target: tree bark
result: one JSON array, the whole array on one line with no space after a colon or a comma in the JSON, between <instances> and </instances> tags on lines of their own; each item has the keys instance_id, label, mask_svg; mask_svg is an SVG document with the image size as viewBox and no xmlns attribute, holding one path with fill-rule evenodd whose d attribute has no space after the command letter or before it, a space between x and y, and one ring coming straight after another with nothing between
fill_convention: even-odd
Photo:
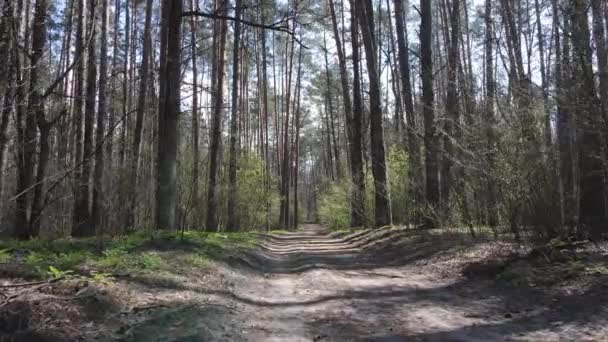
<instances>
[{"instance_id":1,"label":"tree bark","mask_svg":"<svg viewBox=\"0 0 608 342\"><path fill-rule=\"evenodd\" d=\"M193 85L192 108L192 191L192 202L193 218L194 224L198 226L201 218L200 211L199 179L200 175L200 134L200 123L198 105L199 107L199 99L198 95L199 89L198 79L197 46L197 30L198 26L196 17L192 16L190 21L191 31L191 47L192 63ZM197 5L197 0L192 0L191 4L192 10L195 10L195 2ZM203 70L203 80L204 78L204 68Z\"/></svg>"},{"instance_id":2,"label":"tree bark","mask_svg":"<svg viewBox=\"0 0 608 342\"><path fill-rule=\"evenodd\" d=\"M84 15L84 0L78 0L78 7L77 28L75 42L75 57L77 61L74 78L75 78L73 109L74 150L74 165L81 164L83 156L83 110L84 100L83 102L85 80L84 75L85 68L84 49L84 32L85 28ZM74 207L72 227L72 236L82 236L82 214L80 206L82 202L81 196L83 195L80 184L82 180L82 168L77 165L74 173Z\"/></svg>"},{"instance_id":3,"label":"tree bark","mask_svg":"<svg viewBox=\"0 0 608 342\"><path fill-rule=\"evenodd\" d=\"M98 110L96 126L96 140L95 163L93 182L92 216L95 227L102 228L104 217L104 185L105 181L104 172L104 149L105 134L104 130L107 113L107 102L108 60L108 44L107 40L108 34L108 0L102 0L100 48L99 75L99 87Z\"/></svg>"},{"instance_id":4,"label":"tree bark","mask_svg":"<svg viewBox=\"0 0 608 342\"><path fill-rule=\"evenodd\" d=\"M42 92L43 89L41 85L43 77L42 59L47 40L47 5L46 0L36 0L34 12L33 28L32 33L32 52L30 55L30 72L29 76L30 80L29 98L27 114L30 117L35 118L40 134L40 151L37 165L36 182L33 184L34 188L34 193L31 206L29 222L27 227L19 227L26 231L21 233L19 238L30 238L38 235L40 226L40 212L42 209L42 193L44 176L48 162L49 146L48 142L49 130L49 124L46 122L44 100ZM34 168L33 156L26 156L25 159L33 162L29 167ZM35 152L35 147L25 149L26 154ZM30 140L27 144L30 146L35 146L35 140ZM26 118L26 122L30 119Z\"/></svg>"},{"instance_id":5,"label":"tree bark","mask_svg":"<svg viewBox=\"0 0 608 342\"><path fill-rule=\"evenodd\" d=\"M492 17L492 5L494 0L486 0L484 17L485 25L485 41L484 45L485 53L485 69L486 93L485 124L486 138L488 146L487 161L488 167L490 171L488 174L493 175L496 161L496 145L495 130L496 120L494 111L495 99L494 59L494 33ZM486 179L488 202L487 201L488 219L488 223L491 227L495 227L498 223L498 214L495 185L495 181L491 176Z\"/></svg>"},{"instance_id":6,"label":"tree bark","mask_svg":"<svg viewBox=\"0 0 608 342\"><path fill-rule=\"evenodd\" d=\"M457 87L457 77L460 31L460 0L452 0L452 7L450 15L450 44L448 51L446 111L448 117L445 126L445 133L444 146L445 152L443 160L442 179L442 209L444 214L448 214L450 203L450 193L452 189L454 178L452 173L453 161L456 157L455 145L452 141L456 139L455 132L458 128L460 119L460 114Z\"/></svg>"},{"instance_id":7,"label":"tree bark","mask_svg":"<svg viewBox=\"0 0 608 342\"><path fill-rule=\"evenodd\" d=\"M142 55L142 60L140 72L140 80L138 101L136 111L136 121L133 134L133 143L131 153L131 166L129 172L129 183L134 189L129 192L129 201L125 224L126 229L132 229L135 222L135 211L137 207L137 182L139 170L140 154L144 117L146 110L149 70L150 58L152 46L151 26L152 16L152 10L153 0L146 0L145 21Z\"/></svg>"},{"instance_id":8,"label":"tree bark","mask_svg":"<svg viewBox=\"0 0 608 342\"><path fill-rule=\"evenodd\" d=\"M176 217L175 213L177 201L176 190L177 183L176 174L177 149L179 141L178 130L178 120L180 112L181 50L181 26L182 0L163 0L162 7L159 84L160 82L159 103L159 125L157 173L156 202L155 221L157 229L168 229L172 230L176 228Z\"/></svg>"},{"instance_id":9,"label":"tree bark","mask_svg":"<svg viewBox=\"0 0 608 342\"><path fill-rule=\"evenodd\" d=\"M215 54L213 60L215 73L214 99L210 150L209 155L209 173L207 202L208 200L207 211L206 229L210 231L216 231L218 228L218 210L219 206L217 197L218 193L218 183L217 179L220 161L221 137L221 128L223 109L223 90L226 40L227 30L227 21L223 20L220 24L216 25L217 30L214 34L218 36L217 46L214 47ZM220 5L216 9L226 14L228 10L228 3L224 0L217 0Z\"/></svg>"},{"instance_id":10,"label":"tree bark","mask_svg":"<svg viewBox=\"0 0 608 342\"><path fill-rule=\"evenodd\" d=\"M357 206L353 209L357 215L356 219L353 218L353 213L351 213L351 223L354 227L367 225L365 199L365 180L364 176L362 150L363 146L362 141L363 132L362 123L362 117L363 113L361 99L361 87L359 63L360 63L360 52L358 36L359 36L359 26L357 18L355 4L350 0L351 14L351 37L353 70L353 109L352 132L352 142L353 148L351 151L351 170L354 184L353 189L353 201Z\"/></svg>"},{"instance_id":11,"label":"tree bark","mask_svg":"<svg viewBox=\"0 0 608 342\"><path fill-rule=\"evenodd\" d=\"M289 50L287 56L288 61L286 66L287 70L286 85L285 113L283 135L283 159L281 162L281 188L280 211L280 222L284 228L289 228L290 204L289 206L290 168L290 150L289 145L290 115L291 85L293 66L293 59L295 43L294 37L287 40L287 49Z\"/></svg>"},{"instance_id":12,"label":"tree bark","mask_svg":"<svg viewBox=\"0 0 608 342\"><path fill-rule=\"evenodd\" d=\"M375 226L379 227L391 224L390 209L390 201L389 194L387 190L387 181L384 143L383 120L379 79L378 70L378 64L376 58L376 40L374 36L373 12L370 0L365 3L357 1L356 8L362 34L366 58L369 79L370 95L370 127L372 172L374 177L375 195Z\"/></svg>"},{"instance_id":13,"label":"tree bark","mask_svg":"<svg viewBox=\"0 0 608 342\"><path fill-rule=\"evenodd\" d=\"M7 146L9 140L8 133L9 122L15 99L16 75L16 51L13 36L13 27L7 23L14 21L14 9L12 5L12 0L4 0L2 3L2 11L3 19L1 23L0 35L0 44L2 44L0 51L2 51L6 66L7 76L5 93L4 91L3 105L0 117L0 201L4 198L4 163ZM0 217L2 216L4 208L4 204L0 203Z\"/></svg>"},{"instance_id":14,"label":"tree bark","mask_svg":"<svg viewBox=\"0 0 608 342\"><path fill-rule=\"evenodd\" d=\"M580 179L580 223L591 228L600 228L606 220L604 191L603 166L601 158L603 146L601 132L602 128L600 111L601 105L598 100L596 94L592 63L592 55L590 41L590 33L588 19L588 5L586 0L571 0L572 39L577 73L581 76L576 85L578 115L577 116L577 127Z\"/></svg>"},{"instance_id":15,"label":"tree bark","mask_svg":"<svg viewBox=\"0 0 608 342\"><path fill-rule=\"evenodd\" d=\"M229 182L228 214L229 212L226 230L230 232L239 231L238 221L237 192L237 160L238 156L237 145L237 140L239 113L238 107L239 89L239 65L240 43L240 28L241 0L235 0L235 10L234 35L232 77L232 100L231 115L230 138Z\"/></svg>"},{"instance_id":16,"label":"tree bark","mask_svg":"<svg viewBox=\"0 0 608 342\"><path fill-rule=\"evenodd\" d=\"M420 36L421 46L422 94L424 125L425 160L426 170L426 201L428 205L428 212L425 219L425 225L430 228L438 225L436 214L437 206L439 199L438 156L438 150L439 146L438 137L436 132L434 106L433 73L432 35L433 27L431 2L426 0L421 0L421 25Z\"/></svg>"}]
</instances>

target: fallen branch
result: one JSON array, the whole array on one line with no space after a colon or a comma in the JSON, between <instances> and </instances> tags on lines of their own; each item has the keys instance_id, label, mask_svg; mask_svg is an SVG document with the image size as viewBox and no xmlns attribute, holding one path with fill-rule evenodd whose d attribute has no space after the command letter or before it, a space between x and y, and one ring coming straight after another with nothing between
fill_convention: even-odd
<instances>
[{"instance_id":1,"label":"fallen branch","mask_svg":"<svg viewBox=\"0 0 608 342\"><path fill-rule=\"evenodd\" d=\"M16 299L25 295L33 293L49 285L60 281L64 279L63 277L56 278L50 279L46 281L27 283L17 284L12 285L14 286L8 286L13 288L18 287L13 285L20 285L23 287L36 286L33 288L24 290L10 296L6 296L4 302L0 304L0 308L4 307L12 301Z\"/></svg>"},{"instance_id":2,"label":"fallen branch","mask_svg":"<svg viewBox=\"0 0 608 342\"><path fill-rule=\"evenodd\" d=\"M26 283L12 284L0 285L0 288L11 288L26 287L38 285L45 284L49 283L48 279L47 281L42 281L30 282Z\"/></svg>"}]
</instances>

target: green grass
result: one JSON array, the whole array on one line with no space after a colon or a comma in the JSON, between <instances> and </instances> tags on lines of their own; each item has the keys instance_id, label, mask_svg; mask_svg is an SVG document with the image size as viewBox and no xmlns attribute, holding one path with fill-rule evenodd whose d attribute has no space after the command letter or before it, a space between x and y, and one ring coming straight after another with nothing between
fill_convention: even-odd
<instances>
[{"instance_id":1,"label":"green grass","mask_svg":"<svg viewBox=\"0 0 608 342\"><path fill-rule=\"evenodd\" d=\"M0 249L0 263L5 263L11 261L12 258L11 251L10 249Z\"/></svg>"},{"instance_id":2,"label":"green grass","mask_svg":"<svg viewBox=\"0 0 608 342\"><path fill-rule=\"evenodd\" d=\"M219 260L238 251L251 249L255 247L257 236L252 233L212 233L193 231L183 233L175 232L139 232L124 237L101 239L97 238L44 240L38 239L27 241L0 241L0 263L19 262L24 269L41 277L81 274L94 278L99 277L105 279L113 273L140 273L164 271L169 272L185 268L204 268L213 260Z\"/></svg>"}]
</instances>

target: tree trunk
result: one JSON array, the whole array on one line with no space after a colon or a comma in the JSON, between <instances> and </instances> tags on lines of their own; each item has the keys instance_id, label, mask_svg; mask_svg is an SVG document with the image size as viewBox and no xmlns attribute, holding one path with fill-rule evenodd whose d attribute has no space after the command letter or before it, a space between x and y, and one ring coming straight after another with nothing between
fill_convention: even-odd
<instances>
[{"instance_id":1,"label":"tree trunk","mask_svg":"<svg viewBox=\"0 0 608 342\"><path fill-rule=\"evenodd\" d=\"M271 168L270 170L271 160L269 150L269 124L268 101L268 88L267 65L266 36L265 29L261 29L262 52L261 50L262 58L262 89L263 95L262 95L264 115L264 122L265 140L264 145L265 167L265 197L266 201L265 205L266 213L265 221L267 231L270 230L270 214L271 206L269 197L270 187L270 176ZM261 19L263 25L265 22L264 10L262 7L261 14Z\"/></svg>"},{"instance_id":2,"label":"tree trunk","mask_svg":"<svg viewBox=\"0 0 608 342\"><path fill-rule=\"evenodd\" d=\"M0 202L0 217L3 217L4 204L3 200L4 196L4 164L6 149L9 139L7 134L9 125L10 115L13 109L15 95L16 69L16 50L13 38L13 27L7 24L14 19L14 9L12 5L12 0L4 0L2 4L2 11L3 19L0 24L1 28L0 44L2 44L0 51L3 53L6 61L6 72L7 70L6 88L4 94L2 111L0 117Z\"/></svg>"},{"instance_id":3,"label":"tree trunk","mask_svg":"<svg viewBox=\"0 0 608 342\"><path fill-rule=\"evenodd\" d=\"M425 163L426 167L426 201L428 206L425 221L425 225L430 228L438 225L436 214L437 206L439 199L438 158L438 153L439 143L435 124L434 101L433 78L432 37L433 22L432 21L432 8L431 1L421 0L421 26L420 33L421 49L422 91L422 95L424 122Z\"/></svg>"},{"instance_id":4,"label":"tree trunk","mask_svg":"<svg viewBox=\"0 0 608 342\"><path fill-rule=\"evenodd\" d=\"M300 117L301 103L301 90L302 68L303 51L301 47L299 50L298 66L296 87L297 91L296 94L295 113L295 138L293 158L295 159L293 168L294 200L293 206L294 206L293 224L292 228L297 230L299 223L299 212L298 187L300 151L300 133L301 121Z\"/></svg>"},{"instance_id":5,"label":"tree trunk","mask_svg":"<svg viewBox=\"0 0 608 342\"><path fill-rule=\"evenodd\" d=\"M96 128L96 140L95 163L93 182L92 216L95 227L101 228L104 223L104 182L104 149L105 136L104 127L107 114L107 85L108 77L107 73L108 61L108 44L107 40L108 34L107 30L108 18L108 0L102 0L101 19L102 23L101 27L100 48L99 88L98 109Z\"/></svg>"},{"instance_id":6,"label":"tree trunk","mask_svg":"<svg viewBox=\"0 0 608 342\"><path fill-rule=\"evenodd\" d=\"M324 34L324 48L323 46L325 61L326 87L326 91L327 111L329 127L328 128L331 135L331 140L330 145L333 146L333 151L336 169L336 178L340 181L343 177L339 149L336 136L335 123L335 117L333 103L333 95L331 89L331 80L329 66L327 44L326 46L325 32Z\"/></svg>"},{"instance_id":7,"label":"tree trunk","mask_svg":"<svg viewBox=\"0 0 608 342\"><path fill-rule=\"evenodd\" d=\"M352 210L356 212L357 218L355 220L351 212L351 223L353 227L364 226L367 222L365 204L365 179L363 169L362 144L363 129L362 128L362 118L361 87L359 63L360 59L360 54L358 36L359 26L356 13L355 4L352 2L358 0L350 0L351 14L351 39L353 67L353 109L352 132L352 142L353 148L351 152L351 172L353 172L353 201L357 206Z\"/></svg>"},{"instance_id":8,"label":"tree trunk","mask_svg":"<svg viewBox=\"0 0 608 342\"><path fill-rule=\"evenodd\" d=\"M129 202L126 217L125 228L129 230L132 229L135 222L135 211L137 207L137 182L139 170L141 144L144 118L146 110L149 70L150 58L152 46L151 25L153 0L146 0L144 39L142 54L142 60L140 74L139 94L136 112L136 121L133 136L133 143L131 153L131 166L129 172L129 184L134 188L129 193Z\"/></svg>"},{"instance_id":9,"label":"tree trunk","mask_svg":"<svg viewBox=\"0 0 608 342\"><path fill-rule=\"evenodd\" d=\"M485 12L484 16L485 26L485 41L484 45L485 51L485 73L486 89L485 128L488 148L487 159L487 163L490 173L488 174L493 175L496 161L496 145L495 130L496 120L494 111L495 97L494 58L494 34L492 18L492 4L494 0L485 0ZM487 201L488 219L488 223L491 227L495 227L498 223L498 212L495 185L495 181L491 176L486 179L488 202Z\"/></svg>"},{"instance_id":10,"label":"tree trunk","mask_svg":"<svg viewBox=\"0 0 608 342\"><path fill-rule=\"evenodd\" d=\"M208 191L207 202L208 200L206 229L210 231L217 231L218 227L218 212L219 207L218 200L218 173L220 162L221 136L221 128L223 109L223 89L225 56L225 51L227 28L227 23L224 19L221 23L216 25L217 31L213 33L219 37L219 41L215 40L217 44L214 48L214 56L213 61L216 78L214 84L214 99L212 125L211 142L209 157L209 168ZM217 0L220 5L215 9L225 14L228 12L228 3L224 0Z\"/></svg>"},{"instance_id":11,"label":"tree trunk","mask_svg":"<svg viewBox=\"0 0 608 342\"><path fill-rule=\"evenodd\" d=\"M36 0L34 14L32 37L32 52L30 55L30 81L29 98L26 123L29 117L35 118L37 124L40 132L40 152L37 167L36 182L33 184L34 188L34 194L32 201L29 221L27 227L23 226L18 228L26 231L19 234L21 238L29 238L37 236L39 232L40 223L39 219L42 208L42 196L44 176L48 162L49 146L48 141L49 131L49 127L45 117L45 108L41 85L43 77L42 59L47 39L47 26L46 22L47 14L47 5L46 0ZM33 167L33 156L26 154L34 153L35 149L35 139L24 142L33 148L25 148L26 155L25 159L32 162L31 169L27 173L32 173Z\"/></svg>"},{"instance_id":12,"label":"tree trunk","mask_svg":"<svg viewBox=\"0 0 608 342\"><path fill-rule=\"evenodd\" d=\"M199 100L198 95L199 87L198 83L197 42L197 28L198 28L196 16L192 16L190 24L191 26L191 45L192 65L193 85L192 108L192 179L192 197L193 223L199 227L201 218L200 211L199 191L200 163L200 139L199 135L200 127L198 105L199 107ZM198 0L192 0L191 4L192 10L196 10L195 4ZM204 69L203 71L203 80L204 78Z\"/></svg>"},{"instance_id":13,"label":"tree trunk","mask_svg":"<svg viewBox=\"0 0 608 342\"><path fill-rule=\"evenodd\" d=\"M126 162L127 152L127 134L128 130L129 92L129 81L128 77L129 73L128 70L129 53L131 34L131 20L129 0L125 0L124 4L125 10L125 39L123 48L124 50L122 89L123 94L122 103L122 125L120 147L119 155L120 163L120 169L123 170Z\"/></svg>"},{"instance_id":14,"label":"tree trunk","mask_svg":"<svg viewBox=\"0 0 608 342\"><path fill-rule=\"evenodd\" d=\"M228 213L228 220L226 230L234 232L239 230L238 222L237 191L237 160L238 156L237 145L237 140L239 113L238 109L239 85L239 64L240 42L240 26L241 4L241 0L235 0L235 12L234 33L232 79L232 100L231 115L230 138L229 182Z\"/></svg>"},{"instance_id":15,"label":"tree trunk","mask_svg":"<svg viewBox=\"0 0 608 342\"><path fill-rule=\"evenodd\" d=\"M79 166L80 170L77 180L77 193L74 210L74 225L72 231L72 236L83 237L94 235L95 231L90 213L90 187L91 165L90 161L93 149L93 125L95 117L95 112L97 81L97 69L95 37L96 33L96 15L95 10L96 0L90 0L88 4L88 17L89 31L87 35L88 43L87 77L85 99L84 128L82 155L82 159Z\"/></svg>"},{"instance_id":16,"label":"tree trunk","mask_svg":"<svg viewBox=\"0 0 608 342\"><path fill-rule=\"evenodd\" d=\"M156 203L155 223L157 229L176 229L176 217L175 213L177 201L176 190L177 183L176 174L177 149L179 141L178 130L178 120L180 112L181 50L181 24L182 0L163 0L162 7L159 84L160 82L159 105L159 124L157 172Z\"/></svg>"},{"instance_id":17,"label":"tree trunk","mask_svg":"<svg viewBox=\"0 0 608 342\"><path fill-rule=\"evenodd\" d=\"M356 6L358 19L360 24L365 52L369 79L370 95L370 127L372 172L374 177L375 193L375 226L379 227L391 224L390 209L390 201L389 194L387 190L387 180L384 144L383 119L381 101L381 96L378 69L378 64L376 58L376 40L374 36L373 11L371 8L371 0L366 1L366 3L358 2Z\"/></svg>"},{"instance_id":18,"label":"tree trunk","mask_svg":"<svg viewBox=\"0 0 608 342\"><path fill-rule=\"evenodd\" d=\"M583 0L571 0L572 7L571 12L573 50L576 61L577 73L580 77L576 85L578 113L577 118L577 140L579 150L580 190L580 223L591 228L599 228L606 221L604 190L603 167L601 156L603 151L601 131L603 126L601 122L601 106L597 98L593 73L587 1Z\"/></svg>"},{"instance_id":19,"label":"tree trunk","mask_svg":"<svg viewBox=\"0 0 608 342\"><path fill-rule=\"evenodd\" d=\"M80 206L82 202L81 196L83 195L80 184L82 180L82 169L79 165L81 164L83 156L82 144L83 136L82 124L83 124L83 102L85 80L84 75L84 32L85 28L84 17L84 0L78 0L78 6L77 29L75 41L75 57L77 61L74 78L75 78L73 109L74 150L74 163L76 167L74 174L74 209L72 227L72 236L81 236L85 233L82 230L82 214Z\"/></svg>"},{"instance_id":20,"label":"tree trunk","mask_svg":"<svg viewBox=\"0 0 608 342\"><path fill-rule=\"evenodd\" d=\"M357 194L361 186L360 182L364 180L358 176L363 173L361 159L353 156L358 153L360 156L361 145L360 138L354 138L355 130L353 126L353 112L351 104L347 66L342 44L339 33L333 0L329 0L329 5L334 36L338 53L338 60L339 62L343 101L347 128L346 127L349 148L349 152L351 160L350 164L351 178L353 183L351 193L351 226L356 227L364 226L365 217L364 208L361 195ZM356 25L351 31L354 36L357 31ZM357 147L357 140L359 145Z\"/></svg>"},{"instance_id":21,"label":"tree trunk","mask_svg":"<svg viewBox=\"0 0 608 342\"><path fill-rule=\"evenodd\" d=\"M536 24L540 64L541 80L541 85L543 94L544 114L544 140L547 153L551 147L551 119L549 99L549 94L545 61L545 45L543 31L542 31L540 2L539 0L535 0Z\"/></svg>"},{"instance_id":22,"label":"tree trunk","mask_svg":"<svg viewBox=\"0 0 608 342\"><path fill-rule=\"evenodd\" d=\"M291 38L287 40L287 46L289 51L287 57L288 61L286 66L287 70L286 96L285 103L286 102L283 135L283 159L281 165L281 189L280 212L280 222L284 228L288 229L290 212L289 207L289 191L290 177L289 173L290 169L290 158L289 137L291 86L295 41L292 36Z\"/></svg>"},{"instance_id":23,"label":"tree trunk","mask_svg":"<svg viewBox=\"0 0 608 342\"><path fill-rule=\"evenodd\" d=\"M558 31L555 35L556 55L556 68L557 116L556 125L558 146L559 150L561 194L561 200L562 224L569 226L576 225L576 218L578 215L578 205L576 192L577 185L575 169L574 138L574 121L572 117L568 102L571 97L571 84L570 41L568 33L564 35L562 40ZM558 0L552 0L554 27L560 28L560 17ZM569 32L570 21L566 15L563 20L564 33Z\"/></svg>"},{"instance_id":24,"label":"tree trunk","mask_svg":"<svg viewBox=\"0 0 608 342\"><path fill-rule=\"evenodd\" d=\"M459 128L460 114L457 87L457 77L460 31L460 0L452 0L452 7L450 15L450 45L448 51L446 112L448 117L445 126L445 133L444 146L445 152L443 161L442 188L442 214L448 214L450 203L450 195L453 185L453 177L452 173L453 161L456 157L455 147L459 144L453 144L452 139L456 140L455 131Z\"/></svg>"}]
</instances>

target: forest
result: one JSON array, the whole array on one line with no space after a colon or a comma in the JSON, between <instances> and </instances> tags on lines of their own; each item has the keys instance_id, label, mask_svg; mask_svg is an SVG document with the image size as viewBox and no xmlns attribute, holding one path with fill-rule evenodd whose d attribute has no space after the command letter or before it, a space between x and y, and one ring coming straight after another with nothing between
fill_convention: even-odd
<instances>
[{"instance_id":1,"label":"forest","mask_svg":"<svg viewBox=\"0 0 608 342\"><path fill-rule=\"evenodd\" d=\"M0 169L0 340L256 341L447 340L600 340L607 335L608 267L608 1L595 0L0 0ZM581 300L589 306L583 310L572 309Z\"/></svg>"}]
</instances>

